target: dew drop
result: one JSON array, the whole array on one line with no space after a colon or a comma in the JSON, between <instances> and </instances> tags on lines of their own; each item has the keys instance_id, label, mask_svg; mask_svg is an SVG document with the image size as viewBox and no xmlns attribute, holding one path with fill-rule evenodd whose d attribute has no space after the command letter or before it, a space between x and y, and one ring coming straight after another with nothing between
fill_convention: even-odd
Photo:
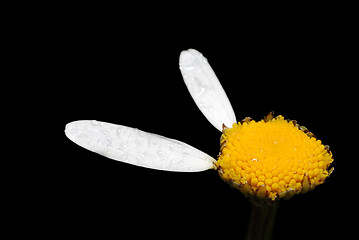
<instances>
[{"instance_id":1,"label":"dew drop","mask_svg":"<svg viewBox=\"0 0 359 240\"><path fill-rule=\"evenodd\" d=\"M182 68L187 71L196 69L193 67L195 66L190 66Z\"/></svg>"},{"instance_id":2,"label":"dew drop","mask_svg":"<svg viewBox=\"0 0 359 240\"><path fill-rule=\"evenodd\" d=\"M121 147L117 147L119 148L115 148L117 149L115 150L121 154L125 153L124 152Z\"/></svg>"},{"instance_id":3,"label":"dew drop","mask_svg":"<svg viewBox=\"0 0 359 240\"><path fill-rule=\"evenodd\" d=\"M204 93L205 92L205 88L201 87L200 86L200 91L195 95L198 97Z\"/></svg>"}]
</instances>

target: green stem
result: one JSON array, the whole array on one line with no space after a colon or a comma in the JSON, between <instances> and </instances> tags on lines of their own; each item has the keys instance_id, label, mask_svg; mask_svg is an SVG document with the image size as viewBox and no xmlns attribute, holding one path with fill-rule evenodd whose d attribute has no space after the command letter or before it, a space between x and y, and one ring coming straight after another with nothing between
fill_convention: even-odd
<instances>
[{"instance_id":1,"label":"green stem","mask_svg":"<svg viewBox=\"0 0 359 240\"><path fill-rule=\"evenodd\" d=\"M271 238L276 214L278 206L278 203L275 203L272 205L266 203L259 206L251 201L251 208L250 218L247 231L246 240L270 240Z\"/></svg>"}]
</instances>

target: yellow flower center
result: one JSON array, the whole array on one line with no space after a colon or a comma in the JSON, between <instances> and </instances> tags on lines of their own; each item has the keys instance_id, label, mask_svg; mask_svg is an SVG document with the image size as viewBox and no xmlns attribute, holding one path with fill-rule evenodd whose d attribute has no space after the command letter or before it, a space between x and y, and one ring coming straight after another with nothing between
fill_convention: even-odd
<instances>
[{"instance_id":1,"label":"yellow flower center","mask_svg":"<svg viewBox=\"0 0 359 240\"><path fill-rule=\"evenodd\" d=\"M223 130L223 134L221 138L221 152L217 164L219 175L226 181L238 189L247 196L274 200L283 197L287 199L300 192L304 193L312 189L316 186L324 182L325 178L330 175L333 168L329 171L327 170L329 166L333 161L332 155L328 146L324 146L321 141L316 139L306 128L300 126L294 121L285 120L282 116L278 116L274 119L270 113L265 119L257 122L247 118L241 123L233 124L232 128L227 128Z\"/></svg>"}]
</instances>

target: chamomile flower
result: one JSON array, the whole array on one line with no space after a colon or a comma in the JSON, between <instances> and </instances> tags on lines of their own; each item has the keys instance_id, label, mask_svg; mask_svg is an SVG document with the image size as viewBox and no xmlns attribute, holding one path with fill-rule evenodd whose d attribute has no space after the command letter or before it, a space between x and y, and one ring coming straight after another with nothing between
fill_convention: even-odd
<instances>
[{"instance_id":1,"label":"chamomile flower","mask_svg":"<svg viewBox=\"0 0 359 240\"><path fill-rule=\"evenodd\" d=\"M179 61L180 69L185 83L191 95L199 109L213 126L222 132L220 143L220 152L217 160L192 146L177 140L146 132L130 127L92 120L81 120L66 124L65 133L68 138L80 146L114 160L142 167L160 170L184 172L196 172L211 169L217 170L221 178L232 186L239 189L244 195L253 199L273 202L282 198L288 199L295 194L307 192L323 182L334 169L328 169L333 160L329 147L325 145L304 127L299 125L295 121L287 120L280 116L274 117L272 112L262 120L257 122L247 117L242 122L237 122L234 112L226 94L206 58L200 53L192 48L181 53Z\"/></svg>"}]
</instances>

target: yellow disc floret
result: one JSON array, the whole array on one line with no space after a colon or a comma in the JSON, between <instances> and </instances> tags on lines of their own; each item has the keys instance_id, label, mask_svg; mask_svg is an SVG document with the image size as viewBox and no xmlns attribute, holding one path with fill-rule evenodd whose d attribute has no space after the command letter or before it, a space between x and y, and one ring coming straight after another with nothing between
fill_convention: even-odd
<instances>
[{"instance_id":1,"label":"yellow disc floret","mask_svg":"<svg viewBox=\"0 0 359 240\"><path fill-rule=\"evenodd\" d=\"M219 175L226 181L238 189L247 196L263 199L269 199L273 201L283 197L288 199L295 194L300 192L304 193L312 189L316 186L324 182L325 178L329 176L332 170L328 171L328 167L333 161L332 155L328 146L325 146L318 140L304 127L299 126L295 121L285 120L281 115L274 118L272 114L268 114L263 120L256 122L248 118L237 124L233 124L232 128L224 128L221 140L221 150L217 164Z\"/></svg>"}]
</instances>

